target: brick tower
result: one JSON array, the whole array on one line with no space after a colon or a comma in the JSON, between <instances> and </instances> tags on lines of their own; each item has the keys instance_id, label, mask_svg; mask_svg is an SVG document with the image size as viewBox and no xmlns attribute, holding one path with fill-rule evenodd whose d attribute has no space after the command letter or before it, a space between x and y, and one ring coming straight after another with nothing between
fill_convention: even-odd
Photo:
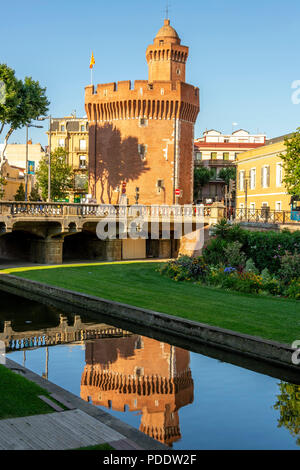
<instances>
[{"instance_id":1,"label":"brick tower","mask_svg":"<svg viewBox=\"0 0 300 470\"><path fill-rule=\"evenodd\" d=\"M131 205L137 201L141 204L190 204L193 199L193 156L194 126L199 110L199 89L185 82L185 68L188 55L188 47L181 45L181 40L169 20L165 20L164 25L157 34L152 45L147 48L146 57L149 69L148 81L135 80L133 89L129 80L116 83L98 84L96 90L93 85L85 87L85 105L89 123L89 189L94 199L99 203L119 204L121 197ZM180 191L180 195L176 196L176 189Z\"/></svg>"}]
</instances>

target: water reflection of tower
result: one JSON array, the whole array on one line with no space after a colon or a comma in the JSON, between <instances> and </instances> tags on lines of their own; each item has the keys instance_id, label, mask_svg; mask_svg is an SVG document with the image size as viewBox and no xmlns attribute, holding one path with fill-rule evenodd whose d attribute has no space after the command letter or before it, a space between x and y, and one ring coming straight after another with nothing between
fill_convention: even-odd
<instances>
[{"instance_id":1,"label":"water reflection of tower","mask_svg":"<svg viewBox=\"0 0 300 470\"><path fill-rule=\"evenodd\" d=\"M138 411L141 415L140 431L170 446L181 437L178 412L181 407L193 402L193 382L189 366L190 358L188 351L148 338L140 336L131 336L133 337L99 340L95 340L86 344L86 363L81 382L81 397L88 402L89 398L95 405L99 405L119 411Z\"/></svg>"}]
</instances>

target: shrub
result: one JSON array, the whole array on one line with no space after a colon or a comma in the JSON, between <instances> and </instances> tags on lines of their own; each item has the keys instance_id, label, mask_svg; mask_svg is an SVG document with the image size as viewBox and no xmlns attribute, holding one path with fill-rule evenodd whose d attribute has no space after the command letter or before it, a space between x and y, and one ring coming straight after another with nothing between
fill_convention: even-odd
<instances>
[{"instance_id":1,"label":"shrub","mask_svg":"<svg viewBox=\"0 0 300 470\"><path fill-rule=\"evenodd\" d=\"M288 252L286 252L281 258L280 268L278 271L278 276L281 281L284 285L286 285L292 281L293 279L298 278L300 277L300 254L296 253L292 254Z\"/></svg>"},{"instance_id":2,"label":"shrub","mask_svg":"<svg viewBox=\"0 0 300 470\"><path fill-rule=\"evenodd\" d=\"M224 249L225 261L229 266L241 269L242 268L244 267L246 262L246 258L245 254L241 251L242 244L240 242L236 241L228 244Z\"/></svg>"},{"instance_id":3,"label":"shrub","mask_svg":"<svg viewBox=\"0 0 300 470\"><path fill-rule=\"evenodd\" d=\"M170 261L159 268L159 272L177 281L190 280L201 280L206 276L208 271L208 267L204 261L203 257L192 258L187 256L181 256L176 260Z\"/></svg>"},{"instance_id":4,"label":"shrub","mask_svg":"<svg viewBox=\"0 0 300 470\"><path fill-rule=\"evenodd\" d=\"M273 278L272 278L265 280L263 278L262 283L262 289L267 292L273 295L280 295L283 293L283 289L280 283L277 279Z\"/></svg>"},{"instance_id":5,"label":"shrub","mask_svg":"<svg viewBox=\"0 0 300 470\"><path fill-rule=\"evenodd\" d=\"M236 284L235 289L241 292L246 293L258 293L262 288L262 278L254 273L249 273L245 272L243 273L239 273L238 276L238 280Z\"/></svg>"},{"instance_id":6,"label":"shrub","mask_svg":"<svg viewBox=\"0 0 300 470\"><path fill-rule=\"evenodd\" d=\"M216 237L211 239L206 247L203 248L202 254L204 259L207 264L216 266L223 263L224 261L224 250L227 245L226 241L220 238Z\"/></svg>"},{"instance_id":7,"label":"shrub","mask_svg":"<svg viewBox=\"0 0 300 470\"><path fill-rule=\"evenodd\" d=\"M247 260L245 267L245 272L251 272L255 274L259 274L259 273L252 258L251 258Z\"/></svg>"},{"instance_id":8,"label":"shrub","mask_svg":"<svg viewBox=\"0 0 300 470\"><path fill-rule=\"evenodd\" d=\"M290 283L288 287L285 292L285 293L288 297L300 300L300 278L296 279L293 279Z\"/></svg>"}]
</instances>

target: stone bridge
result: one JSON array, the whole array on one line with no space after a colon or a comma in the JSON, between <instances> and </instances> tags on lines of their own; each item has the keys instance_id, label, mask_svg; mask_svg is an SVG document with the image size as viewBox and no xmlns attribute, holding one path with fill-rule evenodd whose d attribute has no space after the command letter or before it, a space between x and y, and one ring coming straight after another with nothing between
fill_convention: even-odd
<instances>
[{"instance_id":1,"label":"stone bridge","mask_svg":"<svg viewBox=\"0 0 300 470\"><path fill-rule=\"evenodd\" d=\"M188 220L191 233L197 228L197 221L201 220L204 227L208 227L224 216L224 208L217 206L145 206L141 205L131 206L122 206L87 204L74 204L31 202L0 202L0 258L24 260L41 264L59 264L64 261L97 260L105 260L109 261L125 259L150 258L161 258L176 257L179 253L193 254L193 248L184 235L178 236L178 229L183 232L184 220ZM98 238L96 231L98 222L104 219L109 222L116 220L115 229L115 237L104 240ZM137 238L124 240L124 235L131 224L136 224ZM146 235L144 240L139 240L138 231L145 231ZM156 235L155 239L149 234L155 225ZM169 226L170 236L165 237L165 231Z\"/></svg>"},{"instance_id":2,"label":"stone bridge","mask_svg":"<svg viewBox=\"0 0 300 470\"><path fill-rule=\"evenodd\" d=\"M38 330L20 332L13 330L11 321L4 321L4 329L2 333L0 331L0 341L4 341L7 352L16 350L56 345L77 342L94 339L118 337L131 336L130 332L105 324L83 323L79 315L74 315L74 325L68 325L67 317L60 315L60 324L56 327L46 328Z\"/></svg>"}]
</instances>

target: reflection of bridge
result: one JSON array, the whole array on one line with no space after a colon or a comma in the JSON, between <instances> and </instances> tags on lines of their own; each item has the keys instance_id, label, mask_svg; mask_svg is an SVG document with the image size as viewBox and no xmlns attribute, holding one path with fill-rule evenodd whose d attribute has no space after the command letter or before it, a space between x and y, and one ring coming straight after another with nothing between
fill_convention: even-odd
<instances>
[{"instance_id":1,"label":"reflection of bridge","mask_svg":"<svg viewBox=\"0 0 300 470\"><path fill-rule=\"evenodd\" d=\"M145 250L145 256L163 258L177 255L178 251L184 252L185 236L175 237L174 233L182 229L184 219L190 223L190 231L195 230L196 222L200 220L206 225L213 223L223 216L224 212L217 207L193 206L122 206L87 204L68 204L33 202L29 203L17 202L0 202L0 257L23 259L39 263L61 263L64 259L79 259L116 260L124 259L124 245L128 240L122 240L122 234L128 231L128 227L139 217L146 221L142 228L146 233L150 234L150 224L156 224L157 239L153 240L149 237ZM117 219L115 239L100 240L96 235L96 225L103 217L107 220ZM163 232L167 223L170 228L170 239L165 239ZM135 232L140 231L138 225Z\"/></svg>"},{"instance_id":2,"label":"reflection of bridge","mask_svg":"<svg viewBox=\"0 0 300 470\"><path fill-rule=\"evenodd\" d=\"M4 331L0 335L0 341L4 341L7 352L15 350L56 345L95 339L116 337L131 336L130 332L106 324L82 323L80 316L75 315L73 325L68 325L67 317L60 315L60 324L56 327L47 328L38 330L17 332L12 329L11 321L4 321Z\"/></svg>"}]
</instances>

